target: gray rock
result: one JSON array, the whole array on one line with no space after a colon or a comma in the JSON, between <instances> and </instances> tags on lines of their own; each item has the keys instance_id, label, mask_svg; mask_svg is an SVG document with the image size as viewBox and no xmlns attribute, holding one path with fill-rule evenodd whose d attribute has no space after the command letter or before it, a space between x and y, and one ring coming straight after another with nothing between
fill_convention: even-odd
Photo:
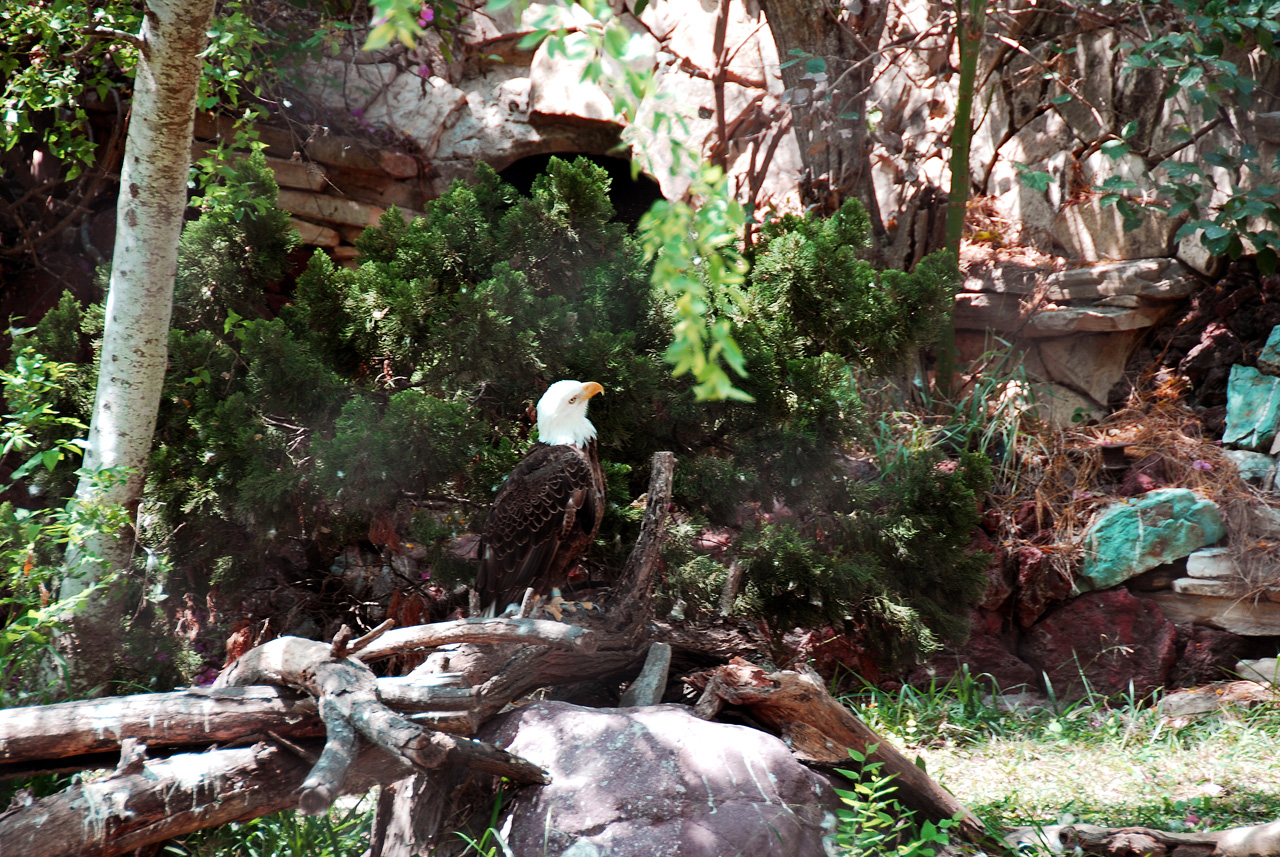
<instances>
[{"instance_id":1,"label":"gray rock","mask_svg":"<svg viewBox=\"0 0 1280 857\"><path fill-rule=\"evenodd\" d=\"M1105 411L1089 398L1063 385L1050 383L1038 383L1033 385L1038 406L1037 415L1053 430L1069 429L1082 421L1086 423L1099 421L1106 416Z\"/></svg>"},{"instance_id":2,"label":"gray rock","mask_svg":"<svg viewBox=\"0 0 1280 857\"><path fill-rule=\"evenodd\" d=\"M781 740L752 728L701 721L685 706L663 705L629 709L587 709L565 703L546 702L523 706L488 723L479 736L548 769L554 779L550 785L520 789L505 808L508 846L519 855L607 855L611 857L718 857L732 853L759 857L825 857L824 840L832 830L839 801L827 780L797 762Z\"/></svg>"},{"instance_id":3,"label":"gray rock","mask_svg":"<svg viewBox=\"0 0 1280 857\"><path fill-rule=\"evenodd\" d=\"M1261 659L1246 659L1238 662L1234 671L1243 679L1269 684L1276 684L1280 673L1280 658L1265 658Z\"/></svg>"},{"instance_id":4,"label":"gray rock","mask_svg":"<svg viewBox=\"0 0 1280 857\"><path fill-rule=\"evenodd\" d=\"M1229 549L1224 547L1211 547L1192 552L1187 559L1187 575L1192 578L1203 579L1232 579L1240 576L1238 567L1232 557Z\"/></svg>"},{"instance_id":5,"label":"gray rock","mask_svg":"<svg viewBox=\"0 0 1280 857\"><path fill-rule=\"evenodd\" d=\"M1172 585L1172 590L1176 593L1185 595L1204 596L1219 598L1248 598L1250 588L1241 580L1211 579L1186 577L1175 579Z\"/></svg>"},{"instance_id":6,"label":"gray rock","mask_svg":"<svg viewBox=\"0 0 1280 857\"><path fill-rule=\"evenodd\" d=\"M1176 624L1199 624L1221 629L1243 636L1280 636L1280 604L1269 600L1225 598L1167 592L1143 593L1141 597L1154 601L1167 618Z\"/></svg>"},{"instance_id":7,"label":"gray rock","mask_svg":"<svg viewBox=\"0 0 1280 857\"><path fill-rule=\"evenodd\" d=\"M976 330L992 329L1007 332L1017 332L1029 338L1065 336L1078 333L1099 333L1143 329L1154 326L1169 310L1163 306L1145 304L1136 308L1085 306L1066 306L1051 304L1040 306L1032 313L1025 313L1020 299L1016 295L966 292L957 295L954 316L956 328Z\"/></svg>"},{"instance_id":8,"label":"gray rock","mask_svg":"<svg viewBox=\"0 0 1280 857\"><path fill-rule=\"evenodd\" d=\"M1125 232L1123 219L1116 207L1103 207L1097 199L1089 198L1074 204L1063 206L1059 211L1055 225L1055 236L1062 242L1073 257L1086 261L1103 261L1150 258L1167 252L1175 228L1166 215L1154 214L1144 217L1142 225L1132 232ZM1100 182L1105 176L1091 179Z\"/></svg>"},{"instance_id":9,"label":"gray rock","mask_svg":"<svg viewBox=\"0 0 1280 857\"><path fill-rule=\"evenodd\" d=\"M1218 699L1214 693L1195 690L1185 690L1163 696L1158 706L1158 712L1163 717L1193 717L1214 712L1219 708Z\"/></svg>"},{"instance_id":10,"label":"gray rock","mask_svg":"<svg viewBox=\"0 0 1280 857\"><path fill-rule=\"evenodd\" d=\"M1085 335L1042 340L1039 346L1040 356L1049 380L1068 386L1088 396L1095 402L1105 404L1111 389L1123 377L1126 361L1139 335L1136 331L1109 334Z\"/></svg>"},{"instance_id":11,"label":"gray rock","mask_svg":"<svg viewBox=\"0 0 1280 857\"><path fill-rule=\"evenodd\" d=\"M1198 282L1185 267L1170 258L1146 258L1123 261L1109 262L1061 271L1055 271L1012 263L992 265L967 279L964 285L965 290L1027 295L1034 294L1038 285L1043 285L1046 298L1052 302L1093 300L1111 297L1128 296L1165 300L1186 297L1197 288Z\"/></svg>"},{"instance_id":12,"label":"gray rock","mask_svg":"<svg viewBox=\"0 0 1280 857\"><path fill-rule=\"evenodd\" d=\"M1188 296L1197 288L1198 282L1189 272L1175 261L1167 258L1144 258L1125 261L1111 262L1065 271L1048 277L1049 295L1050 300L1084 300L1109 297L1132 296L1154 299L1176 299Z\"/></svg>"}]
</instances>

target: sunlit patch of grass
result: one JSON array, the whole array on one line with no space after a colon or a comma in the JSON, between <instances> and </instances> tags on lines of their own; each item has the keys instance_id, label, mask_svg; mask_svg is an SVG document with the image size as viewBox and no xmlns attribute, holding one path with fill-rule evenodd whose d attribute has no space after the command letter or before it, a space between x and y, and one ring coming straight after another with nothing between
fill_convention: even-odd
<instances>
[{"instance_id":1,"label":"sunlit patch of grass","mask_svg":"<svg viewBox=\"0 0 1280 857\"><path fill-rule=\"evenodd\" d=\"M869 689L845 699L867 723L912 756L919 756L933 776L994 827L1033 826L1073 821L1112 827L1135 825L1178 831L1221 829L1280 818L1280 707L1269 705L1225 710L1182 726L1170 725L1147 700L1093 698L1066 705L1000 710L974 679L964 676L946 686L924 691L908 688L892 693Z\"/></svg>"}]
</instances>

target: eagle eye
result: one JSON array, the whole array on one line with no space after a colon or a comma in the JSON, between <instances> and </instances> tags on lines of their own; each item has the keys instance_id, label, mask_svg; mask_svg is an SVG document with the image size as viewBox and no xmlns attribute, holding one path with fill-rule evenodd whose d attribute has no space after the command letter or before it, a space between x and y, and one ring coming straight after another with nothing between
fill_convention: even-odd
<instances>
[{"instance_id":1,"label":"eagle eye","mask_svg":"<svg viewBox=\"0 0 1280 857\"><path fill-rule=\"evenodd\" d=\"M576 403L578 397L575 395L568 400L570 404Z\"/></svg>"}]
</instances>

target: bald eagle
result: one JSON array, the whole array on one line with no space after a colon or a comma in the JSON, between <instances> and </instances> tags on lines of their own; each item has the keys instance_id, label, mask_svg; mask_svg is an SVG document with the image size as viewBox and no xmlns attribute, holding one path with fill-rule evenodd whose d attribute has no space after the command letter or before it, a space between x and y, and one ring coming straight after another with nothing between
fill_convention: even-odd
<instances>
[{"instance_id":1,"label":"bald eagle","mask_svg":"<svg viewBox=\"0 0 1280 857\"><path fill-rule=\"evenodd\" d=\"M562 380L551 385L537 404L538 443L514 469L499 490L483 531L479 549L480 566L476 584L484 616L493 616L519 605L527 588L532 587L538 595L557 595L577 560L597 534L605 504L605 483L597 452L596 429L587 418L588 400L604 390L599 383Z\"/></svg>"}]
</instances>

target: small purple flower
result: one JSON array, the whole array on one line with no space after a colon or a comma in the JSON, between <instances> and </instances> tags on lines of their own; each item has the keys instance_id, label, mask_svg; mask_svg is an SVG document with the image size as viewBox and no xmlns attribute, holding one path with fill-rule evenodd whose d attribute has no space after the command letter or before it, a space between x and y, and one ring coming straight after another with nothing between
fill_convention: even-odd
<instances>
[{"instance_id":1,"label":"small purple flower","mask_svg":"<svg viewBox=\"0 0 1280 857\"><path fill-rule=\"evenodd\" d=\"M360 108L355 108L350 111L352 117L359 119L363 117L363 112Z\"/></svg>"},{"instance_id":2,"label":"small purple flower","mask_svg":"<svg viewBox=\"0 0 1280 857\"><path fill-rule=\"evenodd\" d=\"M417 75L421 78L425 80L430 76L430 67L424 64L417 67Z\"/></svg>"},{"instance_id":3,"label":"small purple flower","mask_svg":"<svg viewBox=\"0 0 1280 857\"><path fill-rule=\"evenodd\" d=\"M1209 471L1213 469L1213 465L1211 463L1201 460L1195 460L1192 465L1192 469L1200 471Z\"/></svg>"},{"instance_id":4,"label":"small purple flower","mask_svg":"<svg viewBox=\"0 0 1280 857\"><path fill-rule=\"evenodd\" d=\"M419 25L424 27L434 19L434 10L429 5L424 3L421 7L419 17Z\"/></svg>"}]
</instances>

